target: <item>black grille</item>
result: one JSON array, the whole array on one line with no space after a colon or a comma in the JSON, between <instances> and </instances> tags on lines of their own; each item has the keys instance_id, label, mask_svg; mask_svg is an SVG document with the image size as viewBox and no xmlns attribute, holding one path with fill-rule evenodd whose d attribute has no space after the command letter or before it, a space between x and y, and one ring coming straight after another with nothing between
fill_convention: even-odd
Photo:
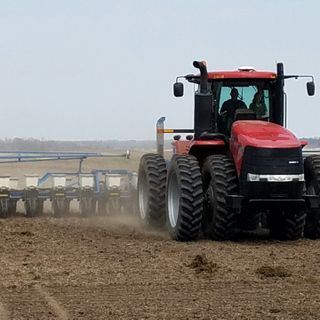
<instances>
[{"instance_id":1,"label":"black grille","mask_svg":"<svg viewBox=\"0 0 320 320\"><path fill-rule=\"evenodd\" d=\"M240 180L247 180L247 173L258 174L299 174L303 173L303 167L302 148L264 148L246 147L244 153L241 171Z\"/></svg>"},{"instance_id":2,"label":"black grille","mask_svg":"<svg viewBox=\"0 0 320 320\"><path fill-rule=\"evenodd\" d=\"M302 174L304 171L303 167L302 148L264 148L246 147L244 154L243 159L240 177L240 194L254 198L301 198L304 182L247 182L247 173L258 174Z\"/></svg>"}]
</instances>

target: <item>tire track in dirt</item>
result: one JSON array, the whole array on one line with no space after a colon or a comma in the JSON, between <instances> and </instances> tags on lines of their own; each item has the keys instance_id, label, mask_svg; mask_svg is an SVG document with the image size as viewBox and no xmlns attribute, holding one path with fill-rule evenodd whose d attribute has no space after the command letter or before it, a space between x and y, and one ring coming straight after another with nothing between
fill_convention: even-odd
<instances>
[{"instance_id":1,"label":"tire track in dirt","mask_svg":"<svg viewBox=\"0 0 320 320\"><path fill-rule=\"evenodd\" d=\"M39 285L36 285L34 288L43 298L51 308L59 320L68 320L69 318L68 314L67 313L64 309L53 296L50 295L44 288Z\"/></svg>"}]
</instances>

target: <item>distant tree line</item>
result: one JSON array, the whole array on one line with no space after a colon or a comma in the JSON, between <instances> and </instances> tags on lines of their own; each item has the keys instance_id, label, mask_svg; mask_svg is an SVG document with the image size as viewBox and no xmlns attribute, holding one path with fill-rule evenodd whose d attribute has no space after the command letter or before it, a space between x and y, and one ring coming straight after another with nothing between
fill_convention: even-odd
<instances>
[{"instance_id":1,"label":"distant tree line","mask_svg":"<svg viewBox=\"0 0 320 320\"><path fill-rule=\"evenodd\" d=\"M311 148L320 148L320 138L316 137L311 137L313 138L302 138L300 139L304 139L308 141L308 146L306 147Z\"/></svg>"},{"instance_id":2,"label":"distant tree line","mask_svg":"<svg viewBox=\"0 0 320 320\"><path fill-rule=\"evenodd\" d=\"M156 144L154 140L110 140L78 141L69 141L49 140L29 138L24 139L22 138L6 138L4 139L0 139L0 151L72 151L91 151L102 152L110 150L141 150L141 151L154 149L156 148ZM320 138L314 137L310 138L301 138L309 141L308 148L320 148ZM167 140L165 143L165 149L171 149L171 141Z\"/></svg>"},{"instance_id":3,"label":"distant tree line","mask_svg":"<svg viewBox=\"0 0 320 320\"><path fill-rule=\"evenodd\" d=\"M113 150L124 150L128 149L133 150L149 150L156 147L155 141L151 140L128 140L124 141L120 140L112 140L90 141L69 141L49 140L29 138L25 139L21 138L6 138L4 139L0 139L0 150L5 151L69 151L73 150L88 151L103 151L112 149ZM170 146L169 140L166 145Z\"/></svg>"}]
</instances>

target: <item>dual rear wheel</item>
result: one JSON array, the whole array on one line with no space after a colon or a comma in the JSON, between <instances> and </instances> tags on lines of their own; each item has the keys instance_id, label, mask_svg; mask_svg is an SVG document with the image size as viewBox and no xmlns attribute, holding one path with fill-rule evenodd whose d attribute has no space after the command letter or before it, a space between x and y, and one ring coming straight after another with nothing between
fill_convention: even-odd
<instances>
[{"instance_id":1,"label":"dual rear wheel","mask_svg":"<svg viewBox=\"0 0 320 320\"><path fill-rule=\"evenodd\" d=\"M200 169L197 159L195 157L188 155L175 155L172 159L168 173L168 176L166 192L166 217L167 227L172 238L181 241L190 241L197 238L201 229L201 224L203 209L203 198L202 181Z\"/></svg>"},{"instance_id":2,"label":"dual rear wheel","mask_svg":"<svg viewBox=\"0 0 320 320\"><path fill-rule=\"evenodd\" d=\"M211 156L207 158L202 171L196 158L190 155L173 155L168 171L165 160L158 154L147 154L141 158L139 170L138 189L138 198L140 217L143 222L154 227L162 227L166 225L172 238L181 241L191 241L197 239L202 229L204 235L213 239L220 240L231 239L235 232L236 214L226 206L226 195L237 190L235 170L232 161L226 156Z\"/></svg>"}]
</instances>

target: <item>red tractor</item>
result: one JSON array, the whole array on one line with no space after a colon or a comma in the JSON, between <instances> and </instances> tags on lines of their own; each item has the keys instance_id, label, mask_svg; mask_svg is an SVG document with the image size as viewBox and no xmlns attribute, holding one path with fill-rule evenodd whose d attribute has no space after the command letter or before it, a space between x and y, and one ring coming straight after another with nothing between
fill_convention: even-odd
<instances>
[{"instance_id":1,"label":"red tractor","mask_svg":"<svg viewBox=\"0 0 320 320\"><path fill-rule=\"evenodd\" d=\"M314 238L320 237L320 215L319 211L320 177L320 156L314 155L304 158L302 149L308 142L300 140L286 128L286 103L284 89L285 78L311 77L311 81L307 82L307 92L311 97L315 92L315 85L312 76L285 75L282 62L277 64L277 72L257 71L250 67L242 67L235 71L222 71L208 72L204 62L195 61L192 65L200 70L200 74L190 74L178 77L174 86L174 95L178 97L183 96L183 83L177 81L182 78L196 85L193 129L164 129L164 118L159 119L157 126L158 153L143 155L140 162L138 180L138 197L140 217L145 223L154 227L161 227L166 225L172 238L181 241L190 241L196 239L201 233L205 236L217 240L233 239L239 229L255 229L263 220L274 238L291 240L298 239L303 235ZM171 161L165 160L163 155L164 143L164 133L187 133L186 139L176 134L172 143L174 151Z\"/></svg>"}]
</instances>

